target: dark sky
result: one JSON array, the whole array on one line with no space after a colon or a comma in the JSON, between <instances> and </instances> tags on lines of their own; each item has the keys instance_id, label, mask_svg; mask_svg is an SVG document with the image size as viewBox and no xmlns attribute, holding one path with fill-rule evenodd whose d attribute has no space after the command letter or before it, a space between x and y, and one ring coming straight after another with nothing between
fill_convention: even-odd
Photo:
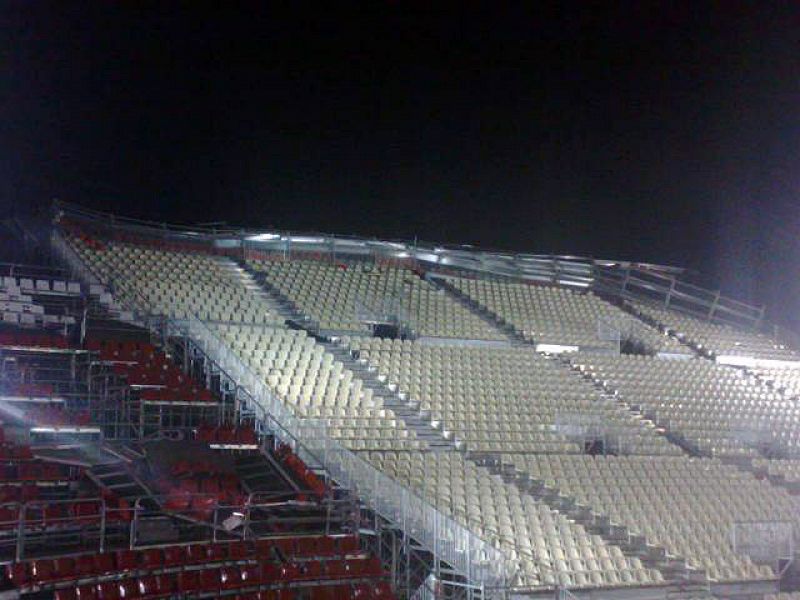
<instances>
[{"instance_id":1,"label":"dark sky","mask_svg":"<svg viewBox=\"0 0 800 600\"><path fill-rule=\"evenodd\" d=\"M467 243L534 252L570 253L675 264L702 271L702 280L742 299L777 306L779 319L797 322L800 209L800 8L796 2L638 3L610 11L599 3L513 14L420 10L396 2L362 13L311 9L289 18L256 2L204 13L188 3L50 3L25 1L2 3L0 203L4 213L48 202L54 197L132 216L186 222L225 220L231 223Z\"/></svg>"}]
</instances>

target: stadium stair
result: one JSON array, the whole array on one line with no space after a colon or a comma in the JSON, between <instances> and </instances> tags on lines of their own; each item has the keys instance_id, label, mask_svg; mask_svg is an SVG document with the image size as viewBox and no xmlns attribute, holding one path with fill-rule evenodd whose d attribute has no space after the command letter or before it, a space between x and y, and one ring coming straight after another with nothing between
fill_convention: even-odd
<instances>
[{"instance_id":1,"label":"stadium stair","mask_svg":"<svg viewBox=\"0 0 800 600\"><path fill-rule=\"evenodd\" d=\"M632 534L625 526L612 524L607 517L595 513L589 508L578 503L574 498L564 495L559 489L547 486L543 480L532 478L526 474L517 472L511 465L504 466L497 459L485 458L476 462L488 468L493 474L500 475L503 480L557 512L564 514L573 521L581 525L591 534L598 535L609 545L618 546L627 557L640 559L645 566L660 571L665 581L682 586L687 584L691 587L708 588L706 575L703 571L690 569L683 558L668 555L665 549L648 543L643 537Z\"/></svg>"},{"instance_id":2,"label":"stadium stair","mask_svg":"<svg viewBox=\"0 0 800 600\"><path fill-rule=\"evenodd\" d=\"M425 279L444 291L454 300L478 316L485 322L506 336L513 345L529 345L532 343L518 332L514 326L492 311L483 306L459 290L445 279L440 277L426 276Z\"/></svg>"},{"instance_id":3,"label":"stadium stair","mask_svg":"<svg viewBox=\"0 0 800 600\"><path fill-rule=\"evenodd\" d=\"M420 411L418 404L410 402L379 380L376 371L368 367L365 363L354 358L349 350L339 345L337 341L316 335L316 325L312 319L301 312L292 302L271 286L263 274L253 273L245 263L241 262L237 265L228 262L228 267L240 277L260 287L263 296L269 299L282 317L309 332L321 345L357 377L361 379L366 388L372 389L374 396L379 397L384 406L391 409L419 439L425 441L433 450L446 451L458 449L460 445Z\"/></svg>"},{"instance_id":4,"label":"stadium stair","mask_svg":"<svg viewBox=\"0 0 800 600\"><path fill-rule=\"evenodd\" d=\"M295 304L268 281L265 274L253 271L245 261L220 258L220 264L237 278L241 280L244 286L254 291L268 302L285 321L295 323L304 329L316 331L317 325L311 318L300 310Z\"/></svg>"},{"instance_id":5,"label":"stadium stair","mask_svg":"<svg viewBox=\"0 0 800 600\"><path fill-rule=\"evenodd\" d=\"M677 335L675 331L659 322L653 318L639 310L632 304L624 299L618 302L609 299L605 300L611 302L620 309L646 325L661 332L666 334L680 344L690 349L694 355L705 356L696 347L689 343L683 338Z\"/></svg>"},{"instance_id":6,"label":"stadium stair","mask_svg":"<svg viewBox=\"0 0 800 600\"><path fill-rule=\"evenodd\" d=\"M573 364L567 356L558 357L558 362L572 373L582 378L596 388L600 394L610 402L616 402L625 408L639 419L652 422L668 441L679 447L687 454L694 457L705 456L699 448L681 435L670 430L667 425L658 421L656 415L643 412L640 406L632 405L620 399L618 391L604 382L596 378L589 372L582 371L577 365Z\"/></svg>"},{"instance_id":7,"label":"stadium stair","mask_svg":"<svg viewBox=\"0 0 800 600\"><path fill-rule=\"evenodd\" d=\"M374 396L379 397L385 407L389 408L400 418L405 422L406 426L416 434L417 438L423 440L435 451L461 450L461 444L448 433L442 430L441 425L434 424L429 415L425 415L419 408L419 404L406 399L378 378L377 370L368 366L366 362L354 358L349 350L340 346L337 341L320 341L322 346L347 368L363 381L365 387L373 390Z\"/></svg>"}]
</instances>

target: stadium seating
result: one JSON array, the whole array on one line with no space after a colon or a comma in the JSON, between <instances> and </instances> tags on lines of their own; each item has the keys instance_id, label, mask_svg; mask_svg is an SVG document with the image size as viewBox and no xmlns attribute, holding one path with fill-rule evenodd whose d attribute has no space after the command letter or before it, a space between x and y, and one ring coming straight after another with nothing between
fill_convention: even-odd
<instances>
[{"instance_id":1,"label":"stadium seating","mask_svg":"<svg viewBox=\"0 0 800 600\"><path fill-rule=\"evenodd\" d=\"M85 345L87 349L98 353L99 359L113 365L114 372L125 379L128 385L141 388L140 398L146 402L183 402L208 403L216 401L211 392L177 367L167 355L149 343L129 340L125 341L88 338Z\"/></svg>"},{"instance_id":2,"label":"stadium seating","mask_svg":"<svg viewBox=\"0 0 800 600\"><path fill-rule=\"evenodd\" d=\"M362 263L349 263L331 264L320 261L250 261L249 265L255 270L264 273L268 281L293 302L306 314L317 320L322 329L349 331L369 331L368 326L359 319L359 313L393 317L410 324L417 335L426 336L471 339L501 340L505 338L482 320L451 299L440 290L411 271L403 268Z\"/></svg>"},{"instance_id":3,"label":"stadium seating","mask_svg":"<svg viewBox=\"0 0 800 600\"><path fill-rule=\"evenodd\" d=\"M52 281L48 279L18 278L6 276L0 279L0 323L4 326L20 327L34 329L47 329L60 330L75 325L76 321L74 315L64 314L52 314L47 311L45 305L39 300L42 295L80 295L80 286L77 282Z\"/></svg>"},{"instance_id":4,"label":"stadium seating","mask_svg":"<svg viewBox=\"0 0 800 600\"><path fill-rule=\"evenodd\" d=\"M669 352L686 353L686 349L674 340L644 325L614 306L602 300L590 291L578 291L558 287L485 279L452 278L450 283L479 304L512 325L528 339L543 344L555 344L594 348L613 348L615 335L628 336L638 341L650 352Z\"/></svg>"},{"instance_id":5,"label":"stadium seating","mask_svg":"<svg viewBox=\"0 0 800 600\"><path fill-rule=\"evenodd\" d=\"M258 328L236 325L219 325L218 330L228 343L256 372L261 373L267 382L298 415L328 420L330 434L341 441L345 446L355 450L400 449L422 449L426 444L417 438L392 411L382 406L376 396L354 375L303 331L297 331L280 328Z\"/></svg>"},{"instance_id":6,"label":"stadium seating","mask_svg":"<svg viewBox=\"0 0 800 600\"><path fill-rule=\"evenodd\" d=\"M660 573L645 568L638 559L625 557L619 547L610 546L597 536L590 535L579 525L504 482L500 476L492 475L484 468L475 465L457 453L432 453L372 452L369 459L385 472L429 500L441 510L478 533L484 539L496 544L521 561L526 586L561 584L571 587L638 585L656 583L662 580Z\"/></svg>"},{"instance_id":7,"label":"stadium seating","mask_svg":"<svg viewBox=\"0 0 800 600\"><path fill-rule=\"evenodd\" d=\"M631 549L601 530L584 528L550 499L525 490L482 466L498 459L525 483L527 476L637 535L717 582L773 582L777 573L732 548L730 529L740 521L798 521L798 503L785 488L745 472L748 468L792 482L800 480L800 461L762 459L778 449L781 456L800 458L795 397L800 381L791 370L760 370L759 377L773 381L773 389L749 374L693 356L690 344L725 353L794 360L794 353L761 337L644 305L632 307L680 335L671 336L589 291L493 279L447 278L460 293L476 303L473 309L408 268L345 260L324 262L302 259L248 262L266 281L265 291L256 286L229 260L183 249L72 237L79 255L130 305L180 319L199 317L299 416L327 426L327 433L520 564L522 587L625 587L665 585L664 572L646 567ZM81 597L84 586L93 597L160 597L176 590L255 597L291 591L291 581L325 581L311 597L388 597L390 590L355 577L353 568L380 580L378 567L346 558L302 557L273 547L266 555L232 554L194 560L189 550L156 549L148 554L119 554L111 570L92 565L93 573L116 573L112 581L90 581L74 590L58 589L64 597ZM92 347L131 385L198 390L153 347ZM169 473L181 492L215 492L236 506L243 490L222 472L196 466ZM346 336L337 339L359 364L351 363L307 332L289 328L278 315L272 289L278 291L327 331ZM464 445L448 451L423 441L422 425L396 415L365 371ZM336 490L283 445L273 455L288 478L302 483L302 498L332 497ZM192 425L195 442L224 447L254 443L254 432L225 424ZM448 339L392 340L367 337L370 314L409 325L419 337ZM581 347L582 351L555 359L507 337L485 311L514 326L530 342ZM20 577L51 579L69 572L69 563L23 567ZM618 354L614 334L634 344L636 353L685 355L683 359ZM136 566L166 564L167 574L138 573ZM0 489L13 502L31 490L12 492ZM737 460L741 471L713 457ZM205 507L197 505L195 516L202 519Z\"/></svg>"},{"instance_id":8,"label":"stadium seating","mask_svg":"<svg viewBox=\"0 0 800 600\"><path fill-rule=\"evenodd\" d=\"M787 494L748 474L714 460L679 457L647 457L508 455L503 458L522 471L603 514L672 553L687 559L693 567L707 570L710 579L721 581L776 578L769 566L755 565L745 556L737 555L731 546L731 527L735 522L787 520L796 522L799 511Z\"/></svg>"},{"instance_id":9,"label":"stadium seating","mask_svg":"<svg viewBox=\"0 0 800 600\"><path fill-rule=\"evenodd\" d=\"M135 307L145 302L153 312L180 319L194 317L209 321L265 324L279 324L283 321L262 297L246 287L243 281L229 268L230 264L210 255L181 253L119 243L110 243L99 249L73 238L74 247L84 260L102 277L114 282L115 294Z\"/></svg>"},{"instance_id":10,"label":"stadium seating","mask_svg":"<svg viewBox=\"0 0 800 600\"><path fill-rule=\"evenodd\" d=\"M782 344L773 341L763 334L705 320L676 311L640 302L631 302L635 309L650 317L682 338L702 349L708 350L717 355L729 355L768 359L796 361L800 359L800 354Z\"/></svg>"},{"instance_id":11,"label":"stadium seating","mask_svg":"<svg viewBox=\"0 0 800 600\"><path fill-rule=\"evenodd\" d=\"M653 433L652 428L612 401L605 400L590 386L576 377L565 376L562 368L527 347L498 348L430 345L411 341L356 337L345 340L356 354L376 368L382 377L411 399L418 400L422 410L429 411L434 420L440 421L472 450L479 452L584 452L584 440L591 436L602 437L631 453L654 454L680 453L680 449ZM584 432L581 427L594 429Z\"/></svg>"},{"instance_id":12,"label":"stadium seating","mask_svg":"<svg viewBox=\"0 0 800 600\"><path fill-rule=\"evenodd\" d=\"M585 353L571 358L573 364L617 390L619 398L653 416L658 423L683 436L708 455L756 457L760 455L759 446L765 445L776 446L783 452L795 455L800 447L800 434L796 427L798 408L778 392L768 390L738 370L701 359L681 360L666 360L643 356L604 356Z\"/></svg>"}]
</instances>

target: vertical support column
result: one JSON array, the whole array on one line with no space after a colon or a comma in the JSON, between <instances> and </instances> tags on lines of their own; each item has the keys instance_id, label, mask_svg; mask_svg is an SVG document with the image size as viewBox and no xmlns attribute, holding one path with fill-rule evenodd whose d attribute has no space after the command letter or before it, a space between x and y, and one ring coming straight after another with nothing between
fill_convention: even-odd
<instances>
[{"instance_id":1,"label":"vertical support column","mask_svg":"<svg viewBox=\"0 0 800 600\"><path fill-rule=\"evenodd\" d=\"M674 292L676 287L677 281L676 277L672 276L670 286L665 299L665 308L669 308L671 300L672 295Z\"/></svg>"},{"instance_id":2,"label":"vertical support column","mask_svg":"<svg viewBox=\"0 0 800 600\"><path fill-rule=\"evenodd\" d=\"M708 320L712 320L715 315L716 311L718 307L721 295L721 291L718 290L716 293L708 314Z\"/></svg>"}]
</instances>

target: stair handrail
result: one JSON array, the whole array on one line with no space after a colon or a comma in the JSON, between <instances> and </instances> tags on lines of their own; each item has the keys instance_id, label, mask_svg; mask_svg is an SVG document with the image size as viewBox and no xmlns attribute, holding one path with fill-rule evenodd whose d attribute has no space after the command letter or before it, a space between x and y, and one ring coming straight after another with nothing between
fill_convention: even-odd
<instances>
[{"instance_id":1,"label":"stair handrail","mask_svg":"<svg viewBox=\"0 0 800 600\"><path fill-rule=\"evenodd\" d=\"M304 453L311 452L313 458L321 457L320 462L328 472L340 485L354 490L368 506L391 521L397 523L420 543L453 568L473 578L486 588L505 589L517 576L517 564L471 531L445 515L429 503L338 443L329 433L323 419L298 419L269 388L263 380L204 323L196 317L180 320L164 316L155 317L152 313L145 315L145 322L152 328L162 331L167 335L189 335L203 351L247 391L255 406L257 418L263 420L275 419L295 439L303 440L307 449L301 448L298 454L302 460ZM151 311L150 303L134 288L131 295ZM84 265L73 249L70 264L77 258L77 266ZM68 248L68 244L54 229L54 235ZM114 278L125 287L129 287L123 278ZM89 269L86 269L99 282L104 281ZM104 262L112 279L114 271Z\"/></svg>"}]
</instances>

